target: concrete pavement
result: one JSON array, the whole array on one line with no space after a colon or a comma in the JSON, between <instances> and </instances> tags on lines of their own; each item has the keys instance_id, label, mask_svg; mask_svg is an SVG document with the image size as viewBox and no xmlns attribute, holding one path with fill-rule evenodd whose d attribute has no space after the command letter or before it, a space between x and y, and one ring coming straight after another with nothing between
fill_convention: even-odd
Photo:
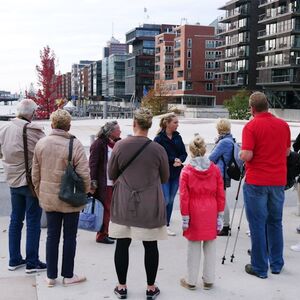
<instances>
[{"instance_id":1,"label":"concrete pavement","mask_svg":"<svg viewBox=\"0 0 300 300\"><path fill-rule=\"evenodd\" d=\"M207 299L220 299L224 300L241 299L253 299L264 298L264 300L299 300L300 253L291 251L289 247L300 240L300 236L295 229L300 222L300 218L295 215L296 206L289 206L284 209L285 266L280 275L269 274L269 278L262 280L244 273L244 267L249 261L247 250L251 242L246 234L247 228L247 223L244 216L243 218L233 263L230 262L234 241L236 235L241 209L237 209L233 229L233 235L230 239L225 265L221 264L227 237L217 237L217 248L216 279L214 288L209 291L203 290L201 284L201 274L199 278L198 289L190 292L179 285L179 280L185 273L186 249L186 240L181 235L181 225L179 211L175 209L172 228L177 233L177 237L169 237L168 241L159 241L160 261L156 284L161 288L160 300ZM8 256L7 234L9 217L0 217L0 300L19 300L23 299L42 300L77 300L116 299L113 290L117 282L113 260L114 246L95 243L95 234L79 230L77 244L77 251L75 263L75 273L87 275L88 281L76 286L64 287L61 283L61 278L58 278L58 284L53 288L48 288L45 283L46 272L35 275L26 275L24 268L12 272L7 270ZM145 299L146 278L143 263L143 245L137 241L130 246L130 265L128 273L128 299L137 300ZM40 248L41 260L45 260L45 251L46 229L42 229Z\"/></svg>"},{"instance_id":2,"label":"concrete pavement","mask_svg":"<svg viewBox=\"0 0 300 300\"><path fill-rule=\"evenodd\" d=\"M166 241L159 242L160 256L160 263L156 282L161 290L160 300L207 299L213 299L232 300L237 299L250 300L258 298L264 298L264 300L300 300L299 280L300 276L300 253L294 252L289 249L290 245L300 241L300 236L295 229L300 224L300 217L296 216L297 206L297 199L296 192L291 190L286 193L287 202L284 211L285 265L283 272L279 275L269 274L269 278L264 280L248 275L244 271L244 265L250 262L247 252L251 242L245 233L248 229L245 215L242 219L241 229L236 249L234 263L229 262L235 237L242 205L242 194L239 199L238 207L234 221L233 231L224 266L221 262L227 237L218 237L217 242L216 286L210 291L204 291L201 286L201 276L199 276L199 282L197 291L187 291L179 285L179 280L185 273L186 251L186 241L181 235L181 220L177 202L173 216L172 229L177 232L177 237L171 237ZM95 243L95 234L82 231L78 231L77 251L75 263L75 273L86 275L88 279L85 283L70 287L63 287L59 278L57 286L53 288L48 288L45 283L45 273L34 275L25 275L24 268L13 272L7 270L8 258L8 244L7 235L9 219L9 194L7 188L1 179L3 174L0 174L0 295L0 300L77 300L116 299L113 290L117 282L113 260L114 246ZM145 299L146 279L143 260L143 247L141 242L133 242L130 249L130 263L128 275L128 299L137 300ZM179 130L186 144L190 141L196 132L200 133L205 139L207 143L212 143L216 134L215 124L216 120L196 119L181 119ZM73 121L71 132L75 134L88 149L89 135L96 133L98 129L106 120L89 120ZM244 122L232 121L232 132L240 143L241 133ZM123 137L131 133L131 126L132 120L118 120L121 126ZM42 229L40 251L40 258L45 262L45 251L46 229ZM237 184L233 181L233 187L228 190L227 198L232 209L233 207ZM300 129L299 123L290 124L293 138L297 135ZM153 137L158 127L158 119L155 119L149 137ZM49 121L43 122L49 133ZM22 246L24 250L24 236Z\"/></svg>"}]
</instances>

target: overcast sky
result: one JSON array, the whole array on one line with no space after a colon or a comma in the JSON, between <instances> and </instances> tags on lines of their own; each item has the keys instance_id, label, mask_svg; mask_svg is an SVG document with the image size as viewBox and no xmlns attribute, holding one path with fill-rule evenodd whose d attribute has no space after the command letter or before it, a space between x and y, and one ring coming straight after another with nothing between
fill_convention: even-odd
<instances>
[{"instance_id":1,"label":"overcast sky","mask_svg":"<svg viewBox=\"0 0 300 300\"><path fill-rule=\"evenodd\" d=\"M64 73L71 70L71 64L85 59L96 60L102 59L102 49L113 34L120 42L125 42L125 33L135 27L144 23L169 24L179 24L187 20L188 25L198 22L202 25L207 25L224 12L217 9L229 0L3 0L0 6L0 90L15 92L28 88L31 82L37 83L37 76L34 65L39 64L39 51L48 44L54 51L58 60L57 69ZM148 9L146 14L144 8Z\"/></svg>"}]
</instances>

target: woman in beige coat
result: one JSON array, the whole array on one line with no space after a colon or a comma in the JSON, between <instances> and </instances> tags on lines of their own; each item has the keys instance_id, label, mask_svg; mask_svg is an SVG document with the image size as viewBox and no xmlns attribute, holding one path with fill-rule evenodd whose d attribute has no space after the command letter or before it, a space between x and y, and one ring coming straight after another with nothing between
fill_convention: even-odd
<instances>
[{"instance_id":1,"label":"woman in beige coat","mask_svg":"<svg viewBox=\"0 0 300 300\"><path fill-rule=\"evenodd\" d=\"M64 110L57 110L50 115L52 131L49 136L42 138L37 144L34 151L32 174L33 183L41 206L46 212L48 226L46 248L47 276L47 282L49 287L54 286L58 271L58 253L61 230L63 224L63 251L61 276L63 276L63 284L68 285L78 283L84 281L86 277L73 274L76 248L76 239L79 213L84 207L74 207L67 203L59 199L58 195L60 188L62 175L64 174L68 161L69 143L71 135L68 132L70 128L71 118L70 114ZM77 173L84 181L86 192L88 192L90 185L90 179L88 163L82 144L76 139L74 139L73 148L72 163Z\"/></svg>"},{"instance_id":2,"label":"woman in beige coat","mask_svg":"<svg viewBox=\"0 0 300 300\"><path fill-rule=\"evenodd\" d=\"M123 299L127 298L127 291L126 280L129 261L128 251L132 239L138 240L142 240L145 250L145 266L147 278L147 282L146 299L154 299L161 292L154 284L157 272L159 257L157 245L157 240L167 238L166 225L166 210L162 191L161 184L167 181L169 176L169 170L167 154L163 147L157 143L152 142L147 138L148 130L152 124L152 115L150 111L146 109L140 109L134 112L133 128L134 136L130 136L125 139L118 142L114 148L108 166L108 176L115 182L112 200L111 213L111 221L109 231L109 235L117 239L115 254L115 266L119 282L119 284L114 291L118 298ZM124 171L124 168L128 163L143 146L144 148L128 166Z\"/></svg>"}]
</instances>

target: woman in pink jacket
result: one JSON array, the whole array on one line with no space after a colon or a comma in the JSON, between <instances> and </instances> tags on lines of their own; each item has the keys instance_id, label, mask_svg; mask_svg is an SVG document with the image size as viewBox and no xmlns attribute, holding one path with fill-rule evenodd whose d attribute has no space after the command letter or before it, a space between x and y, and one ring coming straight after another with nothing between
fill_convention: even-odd
<instances>
[{"instance_id":1,"label":"woman in pink jacket","mask_svg":"<svg viewBox=\"0 0 300 300\"><path fill-rule=\"evenodd\" d=\"M217 166L204 156L206 151L206 146L203 139L198 134L189 145L191 157L189 164L183 168L180 178L180 206L182 217L182 222L183 234L188 241L187 262L187 277L180 280L182 286L188 289L195 289L198 278L200 263L201 251L203 247L204 256L203 267L203 289L211 289L213 285L215 277L216 245L216 240L217 232L221 231L223 226L223 214L225 202L223 180L220 171Z\"/></svg>"}]
</instances>

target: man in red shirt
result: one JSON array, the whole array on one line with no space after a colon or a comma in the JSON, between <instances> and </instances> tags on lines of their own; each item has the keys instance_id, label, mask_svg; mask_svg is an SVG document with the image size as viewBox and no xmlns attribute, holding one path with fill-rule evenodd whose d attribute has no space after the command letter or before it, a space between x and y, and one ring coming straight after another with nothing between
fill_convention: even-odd
<instances>
[{"instance_id":1,"label":"man in red shirt","mask_svg":"<svg viewBox=\"0 0 300 300\"><path fill-rule=\"evenodd\" d=\"M244 195L245 209L251 233L251 241L252 245L251 254L251 264L245 265L245 271L249 274L254 275L260 278L267 278L268 267L269 263L272 274L279 274L284 264L283 253L282 215L284 200L284 190L287 175L286 158L290 150L290 130L287 123L268 112L268 101L264 93L256 92L249 97L249 107L254 118L245 125L242 134L242 149L240 154L240 158L246 162L246 177L243 189Z\"/></svg>"}]
</instances>

